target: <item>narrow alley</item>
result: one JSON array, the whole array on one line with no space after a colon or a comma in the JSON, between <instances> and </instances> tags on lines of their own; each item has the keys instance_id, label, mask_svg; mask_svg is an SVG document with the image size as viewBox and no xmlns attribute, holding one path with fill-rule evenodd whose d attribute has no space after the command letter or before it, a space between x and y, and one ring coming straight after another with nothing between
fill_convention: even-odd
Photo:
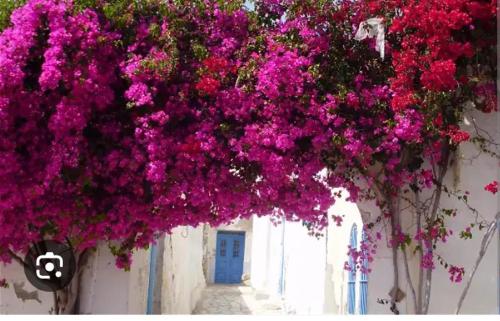
<instances>
[{"instance_id":1,"label":"narrow alley","mask_svg":"<svg viewBox=\"0 0 500 321\"><path fill-rule=\"evenodd\" d=\"M237 285L221 285L216 284L208 286L203 292L202 296L193 314L207 314L240 315L276 315L283 314L282 303L279 299L273 299L268 295L262 292L255 290L249 286Z\"/></svg>"}]
</instances>

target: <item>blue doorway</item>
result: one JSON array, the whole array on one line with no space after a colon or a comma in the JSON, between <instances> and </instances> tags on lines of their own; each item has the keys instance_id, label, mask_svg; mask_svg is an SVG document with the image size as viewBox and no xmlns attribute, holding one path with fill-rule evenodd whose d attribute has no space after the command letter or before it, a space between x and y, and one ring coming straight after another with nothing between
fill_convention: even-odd
<instances>
[{"instance_id":1,"label":"blue doorway","mask_svg":"<svg viewBox=\"0 0 500 321\"><path fill-rule=\"evenodd\" d=\"M216 257L215 278L215 283L234 284L239 284L241 281L243 270L244 253L245 245L245 232L233 232L219 231L217 234Z\"/></svg>"}]
</instances>

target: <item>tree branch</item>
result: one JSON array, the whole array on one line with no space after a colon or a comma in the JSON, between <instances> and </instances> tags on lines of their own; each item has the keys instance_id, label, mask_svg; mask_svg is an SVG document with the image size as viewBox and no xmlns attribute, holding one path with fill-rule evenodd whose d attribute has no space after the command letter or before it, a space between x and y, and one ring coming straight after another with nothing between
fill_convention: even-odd
<instances>
[{"instance_id":1,"label":"tree branch","mask_svg":"<svg viewBox=\"0 0 500 321\"><path fill-rule=\"evenodd\" d=\"M398 254L398 250L397 246L393 243L392 250L393 269L394 273L393 280L394 285L392 294L391 299L391 311L395 314L400 314L396 304L397 302L397 298L399 290L399 273ZM398 207L394 210L394 205L390 202L390 195L387 194L386 196L391 212L391 235L393 242L396 240L396 231L399 226L399 212L400 200L400 196L398 192L397 204L395 205Z\"/></svg>"},{"instance_id":2,"label":"tree branch","mask_svg":"<svg viewBox=\"0 0 500 321\"><path fill-rule=\"evenodd\" d=\"M436 194L434 199L432 209L430 213L430 219L431 225L435 221L440 202L441 197L442 193L442 183L447 172L450 153L450 149L447 143L444 141L443 154L443 160L439 168L439 175L437 178L436 186L437 186ZM432 269L427 269L425 272L424 294L424 298L421 312L427 315L429 307L432 284ZM432 255L432 248L428 249Z\"/></svg>"},{"instance_id":3,"label":"tree branch","mask_svg":"<svg viewBox=\"0 0 500 321\"><path fill-rule=\"evenodd\" d=\"M421 266L419 266L418 290L418 295L416 309L416 314L422 314L422 304L423 284L423 280L424 272ZM415 193L415 201L417 205L416 209L417 213L417 233L421 232L422 224L422 212L420 208L420 195L417 190ZM422 238L419 238L418 241L419 250L418 251L419 255L418 262L421 263L423 256L423 243Z\"/></svg>"},{"instance_id":4,"label":"tree branch","mask_svg":"<svg viewBox=\"0 0 500 321\"><path fill-rule=\"evenodd\" d=\"M406 248L403 248L402 250L404 261L404 265L405 269L406 277L408 281L412 295L414 305L415 313L419 313L417 311L418 307L417 298L414 286L411 277L409 269L407 253Z\"/></svg>"},{"instance_id":5,"label":"tree branch","mask_svg":"<svg viewBox=\"0 0 500 321\"><path fill-rule=\"evenodd\" d=\"M27 265L22 258L15 253L10 249L7 249L8 253L12 258L13 259L17 262L22 266L24 267L27 266Z\"/></svg>"},{"instance_id":6,"label":"tree branch","mask_svg":"<svg viewBox=\"0 0 500 321\"><path fill-rule=\"evenodd\" d=\"M495 217L495 221L492 221L489 226L487 231L483 237L481 244L480 250L478 256L471 272L469 275L466 285L461 295L457 305L456 314L459 314L460 311L473 279L478 267L486 253L488 247L492 240L498 225L498 221L500 220L500 212L498 212Z\"/></svg>"}]
</instances>

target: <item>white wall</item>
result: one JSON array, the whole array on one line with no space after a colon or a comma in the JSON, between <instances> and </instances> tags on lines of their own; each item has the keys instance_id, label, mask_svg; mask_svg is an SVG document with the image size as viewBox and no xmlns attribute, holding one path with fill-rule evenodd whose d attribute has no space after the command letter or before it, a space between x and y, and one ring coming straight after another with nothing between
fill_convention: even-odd
<instances>
[{"instance_id":1,"label":"white wall","mask_svg":"<svg viewBox=\"0 0 500 321\"><path fill-rule=\"evenodd\" d=\"M470 191L469 204L477 210L485 220L492 221L500 208L500 200L499 193L495 196L484 190L484 186L494 180L500 181L500 160L483 154L476 158L478 152L477 147L469 143L463 146L460 151L460 165L448 174L446 179L448 186L453 186L453 182L457 182L456 189ZM499 309L499 241L498 228L497 233L480 265L463 306L461 313L478 313L499 314ZM484 232L474 231L473 238L466 241L459 239L459 232L475 219L465 207L454 199L443 197L443 207L454 207L459 209L457 217L453 219L451 227L455 232L448 242L440 246L440 250L451 264L463 265L467 275L471 270L478 253ZM450 283L448 274L439 265L434 272L433 283L431 298L430 313L450 313L454 312L461 292L465 284ZM500 142L500 113L489 114L477 113L474 116L481 128L489 132L496 142ZM472 124L463 128L473 134L474 130ZM500 147L497 147L496 152L500 154ZM473 118L469 116L469 121Z\"/></svg>"},{"instance_id":2,"label":"white wall","mask_svg":"<svg viewBox=\"0 0 500 321\"><path fill-rule=\"evenodd\" d=\"M328 238L327 251L327 274L325 282L325 313L347 314L347 286L348 272L344 269L344 265L348 258L347 252L350 239L351 227L356 223L358 235L357 238L359 243L361 236L363 225L361 214L356 204L346 201L349 195L344 189L342 193L342 198L336 200L335 204L329 209L329 225L327 229ZM331 217L332 215L341 216L343 221L341 226L337 226ZM370 298L368 298L369 308L370 313ZM357 302L357 309L360 302ZM359 293L359 290L355 292Z\"/></svg>"},{"instance_id":3,"label":"white wall","mask_svg":"<svg viewBox=\"0 0 500 321\"><path fill-rule=\"evenodd\" d=\"M146 304L149 269L149 251L144 250L138 251L132 256L133 262L129 272L117 269L115 265L115 260L107 247L103 245L98 247L96 251L90 256L88 263L84 268L80 288L80 314L142 314L146 312ZM40 291L35 288L26 280L23 269L16 264L6 266L0 265L0 275L6 278L10 285L7 289L0 289L0 314L49 314L53 306L53 297L52 293ZM18 284L20 288L16 288L13 284Z\"/></svg>"},{"instance_id":4,"label":"white wall","mask_svg":"<svg viewBox=\"0 0 500 321\"><path fill-rule=\"evenodd\" d=\"M310 236L307 229L301 222L288 222L274 226L267 217L254 217L253 233L254 232L253 244L251 285L258 290L264 291L272 296L283 297L286 312L292 314L319 314L323 313L326 254L326 237L317 238Z\"/></svg>"},{"instance_id":5,"label":"white wall","mask_svg":"<svg viewBox=\"0 0 500 321\"><path fill-rule=\"evenodd\" d=\"M140 250L133 254L131 267L129 272L123 270L117 269L115 265L115 259L107 247L102 246L97 249L95 256L91 257L85 269L81 285L80 314L144 314L146 311L149 271L149 250Z\"/></svg>"},{"instance_id":6,"label":"white wall","mask_svg":"<svg viewBox=\"0 0 500 321\"><path fill-rule=\"evenodd\" d=\"M268 217L260 217L254 216L253 221L253 236L251 270L251 286L256 289L261 290L276 296L280 295L279 291L280 285L280 278L282 267L281 259L282 249L281 241L282 235L281 225L277 227L272 225Z\"/></svg>"},{"instance_id":7,"label":"white wall","mask_svg":"<svg viewBox=\"0 0 500 321\"><path fill-rule=\"evenodd\" d=\"M18 264L14 262L12 264L6 265L0 264L0 278L5 278L9 284L9 288L0 288L0 314L48 314L53 306L53 297L52 293L40 291L33 287L26 278L22 267Z\"/></svg>"},{"instance_id":8,"label":"white wall","mask_svg":"<svg viewBox=\"0 0 500 321\"><path fill-rule=\"evenodd\" d=\"M165 239L163 259L163 274L161 297L163 314L190 314L194 309L201 296L202 291L206 285L202 267L203 253L203 225L197 228L187 227L181 227L174 229L171 235L166 235Z\"/></svg>"},{"instance_id":9,"label":"white wall","mask_svg":"<svg viewBox=\"0 0 500 321\"><path fill-rule=\"evenodd\" d=\"M347 314L347 291L346 287L347 273L342 266L348 258L347 251L350 229L354 222L358 227L358 244L361 239L360 229L362 225L360 209L365 222L373 220L379 213L374 203L353 204L339 199L330 210L330 214L346 213L342 227L336 227L333 221L328 228L328 250L325 313ZM498 259L498 237L496 235L477 272L462 310L464 314L498 313L498 284L499 280ZM442 203L443 208L458 208L460 214L456 218L449 220L449 226L455 232L446 243L439 243L438 252L450 263L465 267L467 277L477 256L481 241L482 233L476 233L472 240L461 240L459 234L472 220L466 209L454 200L444 196ZM393 285L393 273L392 252L385 237L390 230L383 232L384 238L378 242L377 252L370 266L372 271L368 276L368 314L390 314L389 306L377 303L377 299L388 299ZM470 199L471 205L480 211L485 219L491 221L497 210L497 198L482 190L485 184L493 179L494 166L488 165L487 158L481 157L474 161L478 168L461 165L460 172L460 181L471 191L476 191L477 196ZM454 312L465 283L452 283L446 270L435 261L436 267L433 272L433 281L429 314L449 314ZM400 279L400 288L407 296L397 305L401 313L414 313L413 303L410 286L406 282L405 272L401 262L399 271ZM413 254L409 251L410 271L414 284L419 271L419 264ZM405 213L403 223L406 227L414 225L411 213ZM453 174L447 178L450 187L453 183ZM398 259L402 262L401 253ZM358 300L356 308L360 308ZM476 170L481 167L483 171Z\"/></svg>"},{"instance_id":10,"label":"white wall","mask_svg":"<svg viewBox=\"0 0 500 321\"><path fill-rule=\"evenodd\" d=\"M106 246L102 245L90 255L89 259L82 272L82 281L80 285L80 303L79 310L81 314L146 314L149 280L149 272L150 250L144 250L136 251L133 256L131 268L129 272L115 268L115 259ZM162 253L163 264L161 275L157 275L157 284L160 288L161 297L156 299L160 300L160 312L167 314L190 314L194 309L205 286L205 280L202 267L203 249L203 228L180 227L174 230L171 235L166 235L163 240ZM0 276L7 279L10 285L8 289L0 288L0 314L48 314L53 306L53 298L52 293L40 291L33 287L25 278L23 269L15 264L5 266L0 264ZM14 283L20 287L13 287Z\"/></svg>"},{"instance_id":11,"label":"white wall","mask_svg":"<svg viewBox=\"0 0 500 321\"><path fill-rule=\"evenodd\" d=\"M254 216L252 229L253 231L252 250L251 273L251 286L258 289L263 289L267 287L267 280L269 244L270 230L271 226L267 218Z\"/></svg>"},{"instance_id":12,"label":"white wall","mask_svg":"<svg viewBox=\"0 0 500 321\"><path fill-rule=\"evenodd\" d=\"M445 184L456 191L470 191L469 204L480 212L480 220L492 221L500 208L500 198L484 190L484 186L494 180L500 181L500 164L499 160L484 153L480 154L478 148L471 143L461 145L454 165L450 168L445 179ZM325 311L332 313L346 313L346 296L345 281L347 277L342 265L347 259L347 250L350 228L353 221L360 220L359 211L365 222L370 222L379 215L379 211L373 202L364 202L357 205L340 200L330 210L331 214L345 214L343 228L334 227L332 222L328 230L328 258L327 273L331 275L326 281L331 283L326 289L327 296L333 296L334 300L329 299L325 305ZM477 271L462 309L461 313L468 314L486 313L497 314L499 310L499 240L498 231L493 240ZM445 194L440 204L441 208L456 208L458 214L455 218L447 220L447 226L455 232L446 243L439 243L437 251L448 263L464 267L466 272L464 279L468 276L477 257L484 231L475 230L472 240L463 240L459 238L459 232L465 229L475 218L463 203ZM387 245L387 239L382 239L379 243L374 262L370 265L372 270L368 277L368 314L390 314L389 306L377 303L378 298L387 299L392 288L393 268L391 251ZM431 300L429 314L454 313L465 283L452 283L449 279L449 273L436 261L436 267L433 271ZM489 133L494 141L500 142L500 117L498 113L488 115L478 113L468 116L470 125L463 127L473 135L472 119L476 119L481 128ZM397 305L401 313L414 313L414 308L409 285L405 281L405 272L400 263L400 288L407 296ZM416 259L409 251L410 272L415 284L420 267ZM407 212L402 215L402 223L405 229L415 227L414 213ZM498 146L495 152L500 153ZM358 234L358 241L362 238Z\"/></svg>"},{"instance_id":13,"label":"white wall","mask_svg":"<svg viewBox=\"0 0 500 321\"><path fill-rule=\"evenodd\" d=\"M299 222L285 222L285 259L284 266L285 270L284 277L285 275L284 299L286 311L289 313L305 315L314 315L323 314L324 309L325 293L326 241L326 237L322 236L318 238L310 235L306 227Z\"/></svg>"}]
</instances>

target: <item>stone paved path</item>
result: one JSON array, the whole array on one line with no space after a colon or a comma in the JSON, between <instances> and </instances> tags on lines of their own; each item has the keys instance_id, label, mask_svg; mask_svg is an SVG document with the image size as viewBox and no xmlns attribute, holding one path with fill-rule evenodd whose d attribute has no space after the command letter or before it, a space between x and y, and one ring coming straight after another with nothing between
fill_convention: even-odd
<instances>
[{"instance_id":1,"label":"stone paved path","mask_svg":"<svg viewBox=\"0 0 500 321\"><path fill-rule=\"evenodd\" d=\"M259 292L248 286L238 285L209 285L204 291L201 298L193 314L209 314L232 315L270 315L283 314L281 301L270 298L267 294Z\"/></svg>"}]
</instances>

